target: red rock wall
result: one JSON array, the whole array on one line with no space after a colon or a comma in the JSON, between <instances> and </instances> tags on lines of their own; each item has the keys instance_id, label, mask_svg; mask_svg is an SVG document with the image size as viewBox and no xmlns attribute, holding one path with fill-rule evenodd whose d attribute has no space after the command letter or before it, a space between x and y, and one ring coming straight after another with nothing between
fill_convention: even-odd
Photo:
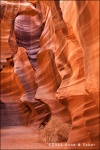
<instances>
[{"instance_id":1,"label":"red rock wall","mask_svg":"<svg viewBox=\"0 0 100 150\"><path fill-rule=\"evenodd\" d=\"M59 70L59 72L62 76L62 81L60 86L58 90L57 91L57 95L58 99L61 99L61 101L67 101L68 105L68 109L71 115L72 121L72 127L71 131L69 135L68 143L77 143L75 144L81 143L81 148L87 149L87 148L82 146L82 143L95 143L95 148L98 148L99 140L99 109L98 111L99 103L99 96L98 98L99 92L99 77L98 79L99 71L99 43L98 45L99 37L99 21L98 14L99 12L98 1L65 1L61 1L60 5L62 10L63 16L63 18L66 24L66 26L68 33L66 37L62 41L61 45L60 50L58 49L56 57ZM95 11L91 11L92 8Z\"/></svg>"},{"instance_id":2,"label":"red rock wall","mask_svg":"<svg viewBox=\"0 0 100 150\"><path fill-rule=\"evenodd\" d=\"M98 149L99 138L99 113L98 109L99 105L99 67L99 31L98 6L98 1L61 1L60 5L62 12L62 18L61 15L61 11L57 12L56 16L58 16L60 24L57 24L58 21L54 19L56 17L51 13L57 11L58 3L55 8L55 3L45 2L45 7L43 3L43 11L48 17L42 34L40 40L41 49L37 56L38 60L38 67L35 73L33 69L23 48L19 49L14 59L14 67L6 66L1 73L2 77L2 81L1 84L3 88L1 92L2 94L2 99L6 98L6 100L11 98L11 95L13 100L18 96L18 92L21 100L25 100L26 97L29 101L37 99L40 99L44 102L50 106L52 115L57 115L63 118L67 122L72 121L72 126L71 130L69 134L68 143L71 144L76 144L76 149L80 148L85 150L87 147L83 147L83 143L95 144L93 148ZM5 87L5 83L9 84L14 82L14 87L11 86L10 90ZM12 75L16 77L16 82L12 79ZM51 10L50 12L49 8L45 9L47 4ZM78 143L80 143L81 147L77 146ZM91 146L88 148L91 149ZM68 31L65 33L64 31ZM18 86L15 85L18 84Z\"/></svg>"},{"instance_id":3,"label":"red rock wall","mask_svg":"<svg viewBox=\"0 0 100 150\"><path fill-rule=\"evenodd\" d=\"M94 100L97 106L99 107L98 100L98 94L97 94L99 91L99 15L98 17L99 9L99 1L83 1L77 2L79 1L74 1L72 2L61 2L61 6L64 20L69 31L70 29L71 29L82 50L81 49L81 53L83 53L83 60L85 75L85 90L94 97L93 95L97 96ZM94 13L95 11L95 15ZM70 31L69 32L70 35ZM91 11L92 10L94 11Z\"/></svg>"}]
</instances>

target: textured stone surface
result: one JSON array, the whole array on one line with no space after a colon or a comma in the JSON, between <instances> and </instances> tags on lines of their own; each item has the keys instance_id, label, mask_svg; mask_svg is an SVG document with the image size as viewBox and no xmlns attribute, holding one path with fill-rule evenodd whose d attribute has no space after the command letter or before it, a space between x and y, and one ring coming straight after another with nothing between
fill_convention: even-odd
<instances>
[{"instance_id":1,"label":"textured stone surface","mask_svg":"<svg viewBox=\"0 0 100 150\"><path fill-rule=\"evenodd\" d=\"M68 143L85 143L83 142L95 143L95 148L98 148L99 140L99 109L98 111L99 103L99 77L98 79L99 71L99 43L98 45L99 37L99 30L98 5L98 1L94 2L95 1L61 1L60 5L62 10L63 16L64 21L65 21L68 33L65 42L62 39L62 52L58 49L57 56L57 62L59 66L62 66L61 71L62 71L61 76L62 74L62 82L58 90L57 91L57 97L63 101L67 101L68 105L68 109L71 115L72 121L72 129L69 135ZM91 8L93 8L96 13L95 12L95 16L91 10ZM65 64L65 61L67 65L63 65ZM82 134L77 134L80 132Z\"/></svg>"},{"instance_id":2,"label":"textured stone surface","mask_svg":"<svg viewBox=\"0 0 100 150\"><path fill-rule=\"evenodd\" d=\"M81 48L80 52L79 51L78 55L81 54L81 55L83 58L84 72L85 74L85 90L94 97L94 95L96 96L94 100L97 106L99 107L98 104L98 94L97 94L99 91L99 18L98 14L99 10L99 1L82 1L78 2L78 1L69 2L65 1L67 2L61 2L61 7L63 14L63 18L65 22L68 29L70 35L71 33L74 35L74 39L78 42ZM82 66L78 67L77 68L77 69L81 67ZM95 10L95 14L93 13ZM80 59L79 58L77 55L78 59ZM84 76L84 75L82 72L83 76ZM70 10L71 7L71 12ZM90 10L92 9L93 11ZM69 35L68 37L70 37ZM79 60L77 61L79 62ZM81 63L77 63L79 64ZM75 68L74 66L73 68Z\"/></svg>"},{"instance_id":3,"label":"textured stone surface","mask_svg":"<svg viewBox=\"0 0 100 150\"><path fill-rule=\"evenodd\" d=\"M51 115L57 115L63 118L65 122L72 122L72 125L68 140L68 144L76 144L74 148L79 149L86 149L88 147L83 147L83 143L95 144L94 149L98 149L99 139L99 77L99 14L99 6L98 1L76 1L61 1L58 6L58 2L54 3L55 2L45 1L41 2L42 9L43 15L46 15L45 20L45 24L44 29L40 38L40 50L37 55L38 66L35 72L28 59L25 49L20 47L17 52L13 60L14 62L14 67L11 59L8 61L5 68L1 72L1 95L2 101L7 102L13 102L12 105L16 101L20 104L19 100L23 101L27 100L30 103L26 115L26 123L30 115L35 113L39 121L44 116L49 114L51 109ZM1 28L2 30L2 45L1 49L2 53L2 62L6 61L6 58L10 52L9 46L7 42L7 39L9 35L10 26L8 26L3 19ZM37 98L44 102L37 103L36 105L31 103L36 101ZM25 111L27 103L22 106ZM76 145L80 142L81 148ZM21 117L23 118L25 119L25 114ZM19 111L17 115L21 116ZM30 117L33 118L34 122L34 115ZM48 5L52 11L49 10ZM91 145L90 147L87 149L91 149ZM59 5L60 7L58 10Z\"/></svg>"}]
</instances>

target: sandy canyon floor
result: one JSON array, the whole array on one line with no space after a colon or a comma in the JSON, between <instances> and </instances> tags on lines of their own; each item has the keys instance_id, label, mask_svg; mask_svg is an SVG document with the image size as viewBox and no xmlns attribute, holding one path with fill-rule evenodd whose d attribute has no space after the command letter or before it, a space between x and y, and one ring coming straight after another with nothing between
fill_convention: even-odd
<instances>
[{"instance_id":1,"label":"sandy canyon floor","mask_svg":"<svg viewBox=\"0 0 100 150\"><path fill-rule=\"evenodd\" d=\"M8 149L11 150L13 149L17 150L22 149L22 150L26 149L30 150L31 149L35 150L38 149L42 150L43 149L53 149L51 150L56 149L67 149L65 145L65 143L58 143L57 146L52 144L52 146L49 142L49 144L42 143L38 143L38 131L36 127L32 127L31 125L31 127L21 126L11 126L9 127L3 127L1 130L1 150L5 149L8 150Z\"/></svg>"}]
</instances>

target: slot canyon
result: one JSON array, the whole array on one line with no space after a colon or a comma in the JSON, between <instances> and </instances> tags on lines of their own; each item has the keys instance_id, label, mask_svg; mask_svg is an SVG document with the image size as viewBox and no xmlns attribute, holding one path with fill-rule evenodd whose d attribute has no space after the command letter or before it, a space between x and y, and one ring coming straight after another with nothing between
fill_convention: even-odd
<instances>
[{"instance_id":1,"label":"slot canyon","mask_svg":"<svg viewBox=\"0 0 100 150\"><path fill-rule=\"evenodd\" d=\"M1 80L0 84L1 90L0 108L1 120L1 149L17 149L47 149L82 149L99 150L99 96L100 92L99 87L99 0L24 0L1 0L0 3L1 42L0 51L1 56L0 63L0 72ZM43 132L51 138L46 139L46 142L40 142L38 138L42 138L40 133ZM49 135L49 131L53 132L54 136Z\"/></svg>"}]
</instances>

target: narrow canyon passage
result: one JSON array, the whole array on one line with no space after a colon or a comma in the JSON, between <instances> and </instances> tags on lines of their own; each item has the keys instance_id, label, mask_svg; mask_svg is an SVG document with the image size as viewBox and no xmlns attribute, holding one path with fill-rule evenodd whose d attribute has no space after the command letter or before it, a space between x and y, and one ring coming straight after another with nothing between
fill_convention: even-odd
<instances>
[{"instance_id":1,"label":"narrow canyon passage","mask_svg":"<svg viewBox=\"0 0 100 150\"><path fill-rule=\"evenodd\" d=\"M92 149L98 150L100 145L99 140L100 132L99 128L100 122L99 106L100 94L100 86L99 88L100 81L99 76L100 74L99 59L100 61L99 42L100 33L99 35L99 0L47 0L0 0L0 9L1 37L0 41L1 43L0 52L1 56L0 63L0 91L1 97L0 101L1 139L1 149L17 149L49 149L73 149L77 150L79 149L83 150Z\"/></svg>"}]
</instances>

